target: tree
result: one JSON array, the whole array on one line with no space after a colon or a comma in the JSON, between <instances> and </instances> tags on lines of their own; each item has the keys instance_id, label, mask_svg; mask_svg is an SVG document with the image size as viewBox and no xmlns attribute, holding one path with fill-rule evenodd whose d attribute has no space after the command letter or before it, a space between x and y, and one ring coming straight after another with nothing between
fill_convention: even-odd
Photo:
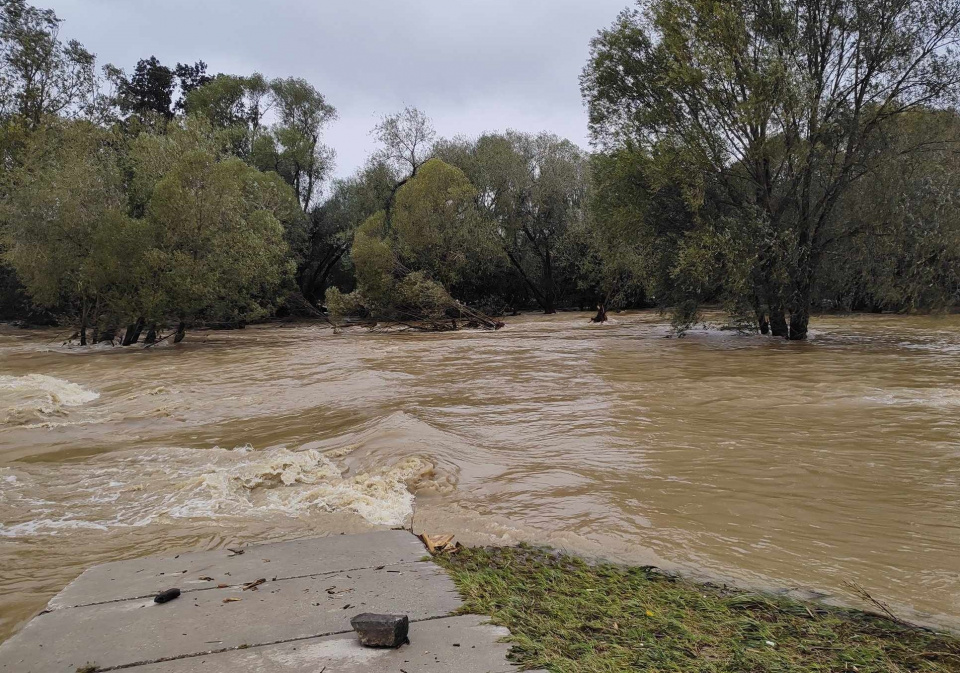
<instances>
[{"instance_id":1,"label":"tree","mask_svg":"<svg viewBox=\"0 0 960 673\"><path fill-rule=\"evenodd\" d=\"M323 298L329 279L350 248L356 230L363 222L382 209L389 198L396 181L393 171L383 162L372 161L352 178L335 181L327 200L311 212L307 249L298 273L299 285L305 298L313 305Z\"/></svg>"},{"instance_id":2,"label":"tree","mask_svg":"<svg viewBox=\"0 0 960 673\"><path fill-rule=\"evenodd\" d=\"M885 127L883 137L883 159L871 179L857 182L844 196L838 208L838 220L845 223L844 227L830 230L825 248L826 271L818 281L815 297L845 308L904 311L947 310L960 303L960 158L956 150L960 138L960 117L953 111L917 110L898 117ZM908 151L921 145L924 151Z\"/></svg>"},{"instance_id":3,"label":"tree","mask_svg":"<svg viewBox=\"0 0 960 673\"><path fill-rule=\"evenodd\" d=\"M546 133L536 135L509 132L482 136L475 142L462 140L439 144L438 155L463 169L477 190L477 207L495 224L494 231L506 256L545 313L555 313L560 297L573 288L577 260L573 258L568 233L584 223L589 180L588 161L585 154L571 142Z\"/></svg>"},{"instance_id":4,"label":"tree","mask_svg":"<svg viewBox=\"0 0 960 673\"><path fill-rule=\"evenodd\" d=\"M77 319L82 345L87 343L87 328L97 325L101 312L106 309L111 291L121 280L120 259L135 264L140 250L130 250L129 241L140 233L136 224L127 217L122 168L111 134L85 122L64 123L42 127L29 138L21 166L8 175L11 188L2 206L2 235L6 260L14 269L35 303L42 306L67 312Z\"/></svg>"},{"instance_id":5,"label":"tree","mask_svg":"<svg viewBox=\"0 0 960 673\"><path fill-rule=\"evenodd\" d=\"M389 229L391 226L393 203L398 192L407 182L415 177L422 166L434 156L434 145L436 138L436 132L429 118L419 109L407 106L402 112L384 117L372 132L381 147L373 157L392 169L398 177L384 205L385 226Z\"/></svg>"},{"instance_id":6,"label":"tree","mask_svg":"<svg viewBox=\"0 0 960 673\"><path fill-rule=\"evenodd\" d=\"M215 78L207 73L207 64L203 61L199 61L192 65L178 63L174 71L179 85L181 95L175 106L176 111L180 113L186 113L186 100L190 93L205 86L213 81Z\"/></svg>"},{"instance_id":7,"label":"tree","mask_svg":"<svg viewBox=\"0 0 960 673\"><path fill-rule=\"evenodd\" d=\"M261 170L276 172L296 191L303 213L309 213L316 204L320 186L332 168L334 153L321 142L324 127L336 117L336 110L327 103L325 97L305 80L297 78L266 80L260 73L247 77L220 75L206 84L187 93L185 107L188 112L205 116L217 127L228 131L232 135L234 151L239 157Z\"/></svg>"},{"instance_id":8,"label":"tree","mask_svg":"<svg viewBox=\"0 0 960 673\"><path fill-rule=\"evenodd\" d=\"M118 84L118 105L122 113L143 118L155 117L168 120L174 116L173 101L175 86L175 74L173 70L161 64L155 56L148 59L141 59L137 64L133 73L129 78L122 76Z\"/></svg>"},{"instance_id":9,"label":"tree","mask_svg":"<svg viewBox=\"0 0 960 673\"><path fill-rule=\"evenodd\" d=\"M381 210L367 220L357 231L351 251L357 275L357 291L345 296L334 287L327 291L327 304L336 319L352 312L361 312L375 319L424 324L433 329L455 329L460 318L494 328L495 323L467 308L451 296L450 290L483 257L488 237L483 234L483 221L475 210L473 188L462 171L434 158L419 167L416 175L397 190L392 224L388 229L385 210Z\"/></svg>"},{"instance_id":10,"label":"tree","mask_svg":"<svg viewBox=\"0 0 960 673\"><path fill-rule=\"evenodd\" d=\"M46 116L78 116L93 102L95 88L95 57L74 39L64 44L59 38L60 20L52 10L42 10L29 5L23 0L0 0L0 113L5 117L17 115L26 121L30 129L37 129Z\"/></svg>"},{"instance_id":11,"label":"tree","mask_svg":"<svg viewBox=\"0 0 960 673\"><path fill-rule=\"evenodd\" d=\"M701 273L719 255L738 268L724 288L738 306L753 305L760 319L768 312L774 334L800 340L807 336L813 293L829 239L837 235L838 204L855 183L874 173L882 157L877 140L890 119L921 107L948 104L960 80L960 65L952 48L960 34L960 0L643 0L593 41L591 58L581 80L595 142L606 151L630 150L648 153L661 175L679 179L688 202L699 210L709 192L717 199L698 215L698 230L684 241L675 273Z\"/></svg>"},{"instance_id":12,"label":"tree","mask_svg":"<svg viewBox=\"0 0 960 673\"><path fill-rule=\"evenodd\" d=\"M166 136L145 135L135 140L132 156L141 197L147 199L146 218L154 232L155 246L149 251L143 271L148 292L143 302L143 313L176 317L182 328L189 319L233 322L261 317L276 302L285 279L292 275L284 229L303 215L290 188L276 175L263 173L224 152L222 142L212 128L201 119L188 119L183 125L175 125Z\"/></svg>"}]
</instances>

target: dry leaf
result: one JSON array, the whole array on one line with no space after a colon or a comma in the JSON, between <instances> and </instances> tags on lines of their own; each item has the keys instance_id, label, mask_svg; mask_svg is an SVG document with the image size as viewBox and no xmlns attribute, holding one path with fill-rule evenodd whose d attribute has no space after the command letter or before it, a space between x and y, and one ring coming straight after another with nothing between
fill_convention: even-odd
<instances>
[{"instance_id":1,"label":"dry leaf","mask_svg":"<svg viewBox=\"0 0 960 673\"><path fill-rule=\"evenodd\" d=\"M243 586L243 591L252 590L256 590L256 587L265 583L267 579L262 578L255 581L248 583Z\"/></svg>"},{"instance_id":2,"label":"dry leaf","mask_svg":"<svg viewBox=\"0 0 960 673\"><path fill-rule=\"evenodd\" d=\"M454 539L454 535L428 535L424 533L419 536L431 554L436 554L444 550Z\"/></svg>"}]
</instances>

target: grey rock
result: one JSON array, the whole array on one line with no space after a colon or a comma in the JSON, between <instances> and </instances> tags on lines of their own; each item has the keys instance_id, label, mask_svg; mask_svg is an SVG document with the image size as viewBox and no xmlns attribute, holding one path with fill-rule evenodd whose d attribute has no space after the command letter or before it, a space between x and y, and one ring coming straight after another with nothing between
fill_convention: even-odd
<instances>
[{"instance_id":1,"label":"grey rock","mask_svg":"<svg viewBox=\"0 0 960 673\"><path fill-rule=\"evenodd\" d=\"M155 596L154 602L160 604L166 603L175 599L181 595L181 590L178 588L173 588L162 592Z\"/></svg>"},{"instance_id":2,"label":"grey rock","mask_svg":"<svg viewBox=\"0 0 960 673\"><path fill-rule=\"evenodd\" d=\"M396 648L408 642L409 620L408 615L393 615L365 613L358 615L351 619L351 625L358 635L361 644L367 647L390 648Z\"/></svg>"}]
</instances>

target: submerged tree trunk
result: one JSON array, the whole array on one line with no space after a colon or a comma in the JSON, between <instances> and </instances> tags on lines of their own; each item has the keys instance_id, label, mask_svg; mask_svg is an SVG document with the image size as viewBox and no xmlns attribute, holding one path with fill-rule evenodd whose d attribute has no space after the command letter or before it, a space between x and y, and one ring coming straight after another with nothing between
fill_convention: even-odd
<instances>
[{"instance_id":1,"label":"submerged tree trunk","mask_svg":"<svg viewBox=\"0 0 960 673\"><path fill-rule=\"evenodd\" d=\"M783 307L778 305L771 305L769 325L770 323L770 332L774 337L789 338L789 328Z\"/></svg>"},{"instance_id":2,"label":"submerged tree trunk","mask_svg":"<svg viewBox=\"0 0 960 673\"><path fill-rule=\"evenodd\" d=\"M807 340L812 300L813 279L815 272L815 264L808 258L801 271L794 295L791 310L789 340L798 341Z\"/></svg>"},{"instance_id":3,"label":"submerged tree trunk","mask_svg":"<svg viewBox=\"0 0 960 673\"><path fill-rule=\"evenodd\" d=\"M154 323L149 329L145 338L145 344L150 345L156 343L157 339L157 327Z\"/></svg>"},{"instance_id":4,"label":"submerged tree trunk","mask_svg":"<svg viewBox=\"0 0 960 673\"><path fill-rule=\"evenodd\" d=\"M790 324L790 332L789 339L795 341L806 340L808 335L809 315L809 308L804 308L795 312L791 313Z\"/></svg>"},{"instance_id":5,"label":"submerged tree trunk","mask_svg":"<svg viewBox=\"0 0 960 673\"><path fill-rule=\"evenodd\" d=\"M596 316L590 322L599 324L607 322L608 320L605 304L601 303L597 306L598 312Z\"/></svg>"},{"instance_id":6,"label":"submerged tree trunk","mask_svg":"<svg viewBox=\"0 0 960 673\"><path fill-rule=\"evenodd\" d=\"M117 329L113 327L105 329L100 335L98 339L95 339L95 343L107 342L107 341L111 342L115 341Z\"/></svg>"},{"instance_id":7,"label":"submerged tree trunk","mask_svg":"<svg viewBox=\"0 0 960 673\"><path fill-rule=\"evenodd\" d=\"M127 326L122 343L123 346L129 346L137 343L143 330L145 321L143 318L139 318L136 323Z\"/></svg>"},{"instance_id":8,"label":"submerged tree trunk","mask_svg":"<svg viewBox=\"0 0 960 673\"><path fill-rule=\"evenodd\" d=\"M182 320L178 325L174 339L174 343L180 343L185 337L185 324Z\"/></svg>"}]
</instances>

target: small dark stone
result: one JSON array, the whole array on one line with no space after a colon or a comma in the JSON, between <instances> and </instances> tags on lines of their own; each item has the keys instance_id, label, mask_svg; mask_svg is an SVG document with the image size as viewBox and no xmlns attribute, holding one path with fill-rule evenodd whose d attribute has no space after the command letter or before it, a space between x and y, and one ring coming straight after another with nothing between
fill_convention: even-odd
<instances>
[{"instance_id":1,"label":"small dark stone","mask_svg":"<svg viewBox=\"0 0 960 673\"><path fill-rule=\"evenodd\" d=\"M408 615L391 615L364 613L351 618L351 625L357 633L361 644L367 647L390 648L396 648L408 642L409 620Z\"/></svg>"},{"instance_id":2,"label":"small dark stone","mask_svg":"<svg viewBox=\"0 0 960 673\"><path fill-rule=\"evenodd\" d=\"M173 600L177 598L181 595L181 590L177 588L173 588L159 593L154 599L155 603L162 604Z\"/></svg>"}]
</instances>

